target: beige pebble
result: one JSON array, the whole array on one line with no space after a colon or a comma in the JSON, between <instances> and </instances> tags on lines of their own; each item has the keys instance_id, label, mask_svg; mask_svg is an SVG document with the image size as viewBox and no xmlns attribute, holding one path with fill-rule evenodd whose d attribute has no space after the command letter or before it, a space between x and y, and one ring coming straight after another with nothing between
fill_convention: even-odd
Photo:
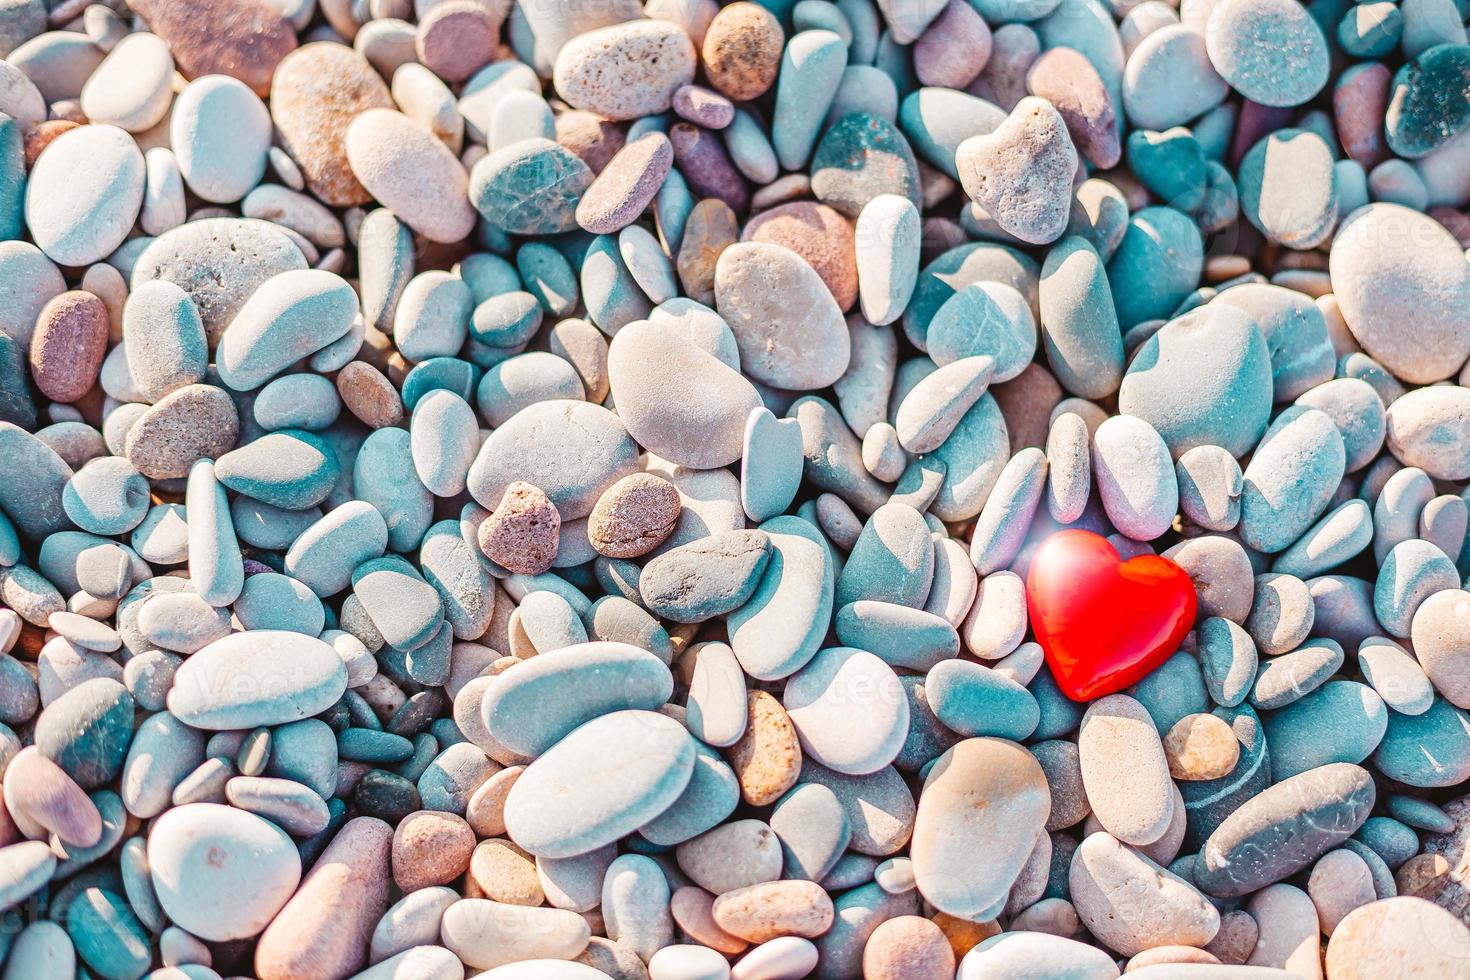
<instances>
[{"instance_id":1,"label":"beige pebble","mask_svg":"<svg viewBox=\"0 0 1470 980\"><path fill-rule=\"evenodd\" d=\"M668 481L649 473L635 473L624 477L605 490L594 506L587 525L588 539L599 554L613 558L630 558L643 556L664 542L672 532L682 509L678 491Z\"/></svg>"},{"instance_id":2,"label":"beige pebble","mask_svg":"<svg viewBox=\"0 0 1470 980\"><path fill-rule=\"evenodd\" d=\"M803 880L781 880L757 884L722 894L714 901L713 914L716 923L726 931L750 942L759 943L785 935L795 935L810 938L823 934L831 927L834 911L831 899L818 884Z\"/></svg>"},{"instance_id":3,"label":"beige pebble","mask_svg":"<svg viewBox=\"0 0 1470 980\"><path fill-rule=\"evenodd\" d=\"M1329 852L1317 861L1310 874L1307 886L1308 894L1316 908L1322 933L1330 937L1343 918L1355 909L1377 900L1371 871L1362 857L1350 850L1344 848Z\"/></svg>"},{"instance_id":4,"label":"beige pebble","mask_svg":"<svg viewBox=\"0 0 1470 980\"><path fill-rule=\"evenodd\" d=\"M745 732L731 750L731 762L739 780L743 799L752 806L765 806L772 803L794 785L801 771L802 757L799 741L793 724L778 700L765 691L752 691L747 695L748 721Z\"/></svg>"},{"instance_id":5,"label":"beige pebble","mask_svg":"<svg viewBox=\"0 0 1470 980\"><path fill-rule=\"evenodd\" d=\"M505 800L515 782L524 771L524 766L517 765L503 768L481 784L471 797L466 808L465 819L477 836L483 838L498 837L505 834L504 813Z\"/></svg>"},{"instance_id":6,"label":"beige pebble","mask_svg":"<svg viewBox=\"0 0 1470 980\"><path fill-rule=\"evenodd\" d=\"M1070 897L1081 921L1105 946L1130 956L1156 946L1171 945L1196 946L1210 941L1219 929L1219 912L1194 886L1106 833L1090 835L1074 853L1069 871Z\"/></svg>"},{"instance_id":7,"label":"beige pebble","mask_svg":"<svg viewBox=\"0 0 1470 980\"><path fill-rule=\"evenodd\" d=\"M1130 972L1148 967L1169 964L1190 964L1217 965L1221 962L1216 956L1205 950L1189 946L1167 945L1144 950L1129 959L1124 972Z\"/></svg>"},{"instance_id":8,"label":"beige pebble","mask_svg":"<svg viewBox=\"0 0 1470 980\"><path fill-rule=\"evenodd\" d=\"M1297 887L1282 882L1267 887L1252 895L1245 907L1258 924L1259 934L1256 946L1246 962L1250 965L1284 969L1311 980L1319 980L1322 976L1320 954L1320 938L1317 912L1308 895Z\"/></svg>"},{"instance_id":9,"label":"beige pebble","mask_svg":"<svg viewBox=\"0 0 1470 980\"><path fill-rule=\"evenodd\" d=\"M392 863L394 882L405 892L434 885L448 884L465 872L475 845L474 833L462 817L443 811L420 810L410 814L400 822L394 833L392 844Z\"/></svg>"},{"instance_id":10,"label":"beige pebble","mask_svg":"<svg viewBox=\"0 0 1470 980\"><path fill-rule=\"evenodd\" d=\"M1181 542L1166 550L1163 554L1180 565L1190 576L1195 585L1198 598L1198 615L1201 619L1218 616L1242 625L1251 613L1255 585L1254 570L1243 546L1232 538L1216 535L1207 535Z\"/></svg>"},{"instance_id":11,"label":"beige pebble","mask_svg":"<svg viewBox=\"0 0 1470 980\"><path fill-rule=\"evenodd\" d=\"M483 897L511 905L536 906L544 904L546 896L538 878L534 859L520 847L506 839L488 839L480 842L471 854L469 865L469 876Z\"/></svg>"},{"instance_id":12,"label":"beige pebble","mask_svg":"<svg viewBox=\"0 0 1470 980\"><path fill-rule=\"evenodd\" d=\"M681 931L695 941L727 955L737 955L746 949L748 945L746 941L723 930L715 921L713 915L714 895L696 886L685 886L676 890L671 897L670 910L675 922Z\"/></svg>"},{"instance_id":13,"label":"beige pebble","mask_svg":"<svg viewBox=\"0 0 1470 980\"><path fill-rule=\"evenodd\" d=\"M784 858L780 841L764 820L746 819L723 824L679 845L674 852L680 868L698 885L717 895L780 878Z\"/></svg>"},{"instance_id":14,"label":"beige pebble","mask_svg":"<svg viewBox=\"0 0 1470 980\"><path fill-rule=\"evenodd\" d=\"M1243 910L1235 910L1222 914L1221 926L1215 937L1203 947L1225 965L1237 965L1244 964L1255 946L1259 932L1258 926L1249 913Z\"/></svg>"},{"instance_id":15,"label":"beige pebble","mask_svg":"<svg viewBox=\"0 0 1470 980\"><path fill-rule=\"evenodd\" d=\"M1239 757L1239 744L1229 724L1212 714L1198 713L1181 718L1164 737L1163 744L1171 775L1180 780L1205 780L1219 778L1228 774L1234 767Z\"/></svg>"},{"instance_id":16,"label":"beige pebble","mask_svg":"<svg viewBox=\"0 0 1470 980\"><path fill-rule=\"evenodd\" d=\"M917 916L900 916L883 921L869 936L863 952L863 980L952 980L955 969L955 954L944 932L933 921Z\"/></svg>"},{"instance_id":17,"label":"beige pebble","mask_svg":"<svg viewBox=\"0 0 1470 980\"><path fill-rule=\"evenodd\" d=\"M386 109L369 109L356 117L345 131L344 148L353 173L365 189L413 230L433 242L454 243L470 235L477 217L468 197L469 176L456 156L431 130L399 112Z\"/></svg>"},{"instance_id":18,"label":"beige pebble","mask_svg":"<svg viewBox=\"0 0 1470 980\"><path fill-rule=\"evenodd\" d=\"M538 575L550 568L557 555L562 524L561 518L554 504L541 489L523 481L514 481L507 487L494 511L479 527L478 542L483 553L492 561L513 572L529 575Z\"/></svg>"},{"instance_id":19,"label":"beige pebble","mask_svg":"<svg viewBox=\"0 0 1470 980\"><path fill-rule=\"evenodd\" d=\"M1340 922L1328 945L1326 956L1328 976L1333 980L1400 980L1464 976L1470 957L1470 931L1456 915L1430 902L1416 898L1400 896L1371 903L1352 912Z\"/></svg>"},{"instance_id":20,"label":"beige pebble","mask_svg":"<svg viewBox=\"0 0 1470 980\"><path fill-rule=\"evenodd\" d=\"M1092 703L1082 718L1078 738L1080 767L1091 810L1106 830L1126 843L1145 846L1165 835L1173 818L1174 800L1167 759L1150 715L1139 702L1125 695L1110 695Z\"/></svg>"}]
</instances>

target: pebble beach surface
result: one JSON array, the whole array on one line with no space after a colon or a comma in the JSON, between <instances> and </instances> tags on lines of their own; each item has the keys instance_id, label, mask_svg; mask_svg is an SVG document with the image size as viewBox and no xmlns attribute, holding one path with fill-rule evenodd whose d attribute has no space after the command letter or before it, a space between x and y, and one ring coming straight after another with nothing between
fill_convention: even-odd
<instances>
[{"instance_id":1,"label":"pebble beach surface","mask_svg":"<svg viewBox=\"0 0 1470 980\"><path fill-rule=\"evenodd\" d=\"M1470 53L1462 0L101 0L0 0L0 977L4 980L1111 980L1446 980L1470 976ZM1150 674L1085 704L1066 697L1029 622L1027 573L1041 544L1063 527L1102 534L1122 558L1162 554L1191 578L1198 616Z\"/></svg>"}]
</instances>

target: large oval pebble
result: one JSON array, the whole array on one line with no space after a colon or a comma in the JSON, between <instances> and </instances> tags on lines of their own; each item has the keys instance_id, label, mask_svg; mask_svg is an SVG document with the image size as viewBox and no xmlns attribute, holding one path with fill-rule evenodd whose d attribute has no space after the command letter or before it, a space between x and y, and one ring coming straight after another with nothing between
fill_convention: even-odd
<instances>
[{"instance_id":1,"label":"large oval pebble","mask_svg":"<svg viewBox=\"0 0 1470 980\"><path fill-rule=\"evenodd\" d=\"M317 714L334 703L346 689L347 671L335 649L318 639L293 632L258 630L238 633L213 642L190 657L178 670L168 697L169 711L190 725L215 731L281 724Z\"/></svg>"}]
</instances>

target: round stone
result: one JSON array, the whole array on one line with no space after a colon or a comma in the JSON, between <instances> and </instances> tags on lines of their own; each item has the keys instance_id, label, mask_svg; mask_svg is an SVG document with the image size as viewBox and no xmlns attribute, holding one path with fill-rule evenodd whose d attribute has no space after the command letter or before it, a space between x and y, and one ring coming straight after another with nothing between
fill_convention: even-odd
<instances>
[{"instance_id":1,"label":"round stone","mask_svg":"<svg viewBox=\"0 0 1470 980\"><path fill-rule=\"evenodd\" d=\"M71 129L52 141L33 167L26 182L25 221L37 246L52 260L65 266L86 266L111 254L126 238L141 210L146 170L142 152L128 133L114 126L98 124Z\"/></svg>"},{"instance_id":2,"label":"round stone","mask_svg":"<svg viewBox=\"0 0 1470 980\"><path fill-rule=\"evenodd\" d=\"M698 57L688 35L676 24L659 20L636 20L580 34L564 46L556 57L553 79L557 93L574 108L592 111L609 119L626 120L669 110L675 90L693 81Z\"/></svg>"},{"instance_id":3,"label":"round stone","mask_svg":"<svg viewBox=\"0 0 1470 980\"><path fill-rule=\"evenodd\" d=\"M1225 0L1211 9L1203 36L1212 65L1233 88L1258 105L1287 108L1308 102L1326 85L1330 74L1330 49L1319 25L1303 6L1288 0Z\"/></svg>"}]
</instances>

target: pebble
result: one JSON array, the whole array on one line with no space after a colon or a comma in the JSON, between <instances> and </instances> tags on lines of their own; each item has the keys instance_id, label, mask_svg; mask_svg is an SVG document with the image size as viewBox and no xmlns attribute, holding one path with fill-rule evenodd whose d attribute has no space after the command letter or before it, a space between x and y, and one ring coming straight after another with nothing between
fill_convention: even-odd
<instances>
[{"instance_id":1,"label":"pebble","mask_svg":"<svg viewBox=\"0 0 1470 980\"><path fill-rule=\"evenodd\" d=\"M889 764L900 749L908 729L908 703L900 691L896 674L882 661L868 651L840 647L823 650L789 680L782 703L800 739L804 754L837 772L855 775L870 773ZM867 709L860 722L851 717L848 706L852 691L866 691Z\"/></svg>"},{"instance_id":2,"label":"pebble","mask_svg":"<svg viewBox=\"0 0 1470 980\"><path fill-rule=\"evenodd\" d=\"M354 174L345 149L346 131L358 115L366 110L393 106L388 86L362 55L347 46L315 41L282 57L270 82L270 114L280 135L282 146L301 170L309 190L326 204L341 207L366 203L371 197Z\"/></svg>"},{"instance_id":3,"label":"pebble","mask_svg":"<svg viewBox=\"0 0 1470 980\"><path fill-rule=\"evenodd\" d=\"M1169 527L1178 508L1179 494L1168 447L1159 433L1145 420L1135 416L1123 415L1109 418L1094 434L1092 459L1096 484L1104 508L1110 520L1119 531L1135 540L1146 541L1160 536Z\"/></svg>"},{"instance_id":4,"label":"pebble","mask_svg":"<svg viewBox=\"0 0 1470 980\"><path fill-rule=\"evenodd\" d=\"M31 171L26 183L25 220L37 245L52 260L63 265L84 266L104 258L123 242L142 208L145 168L143 155L130 135L115 126L99 124L70 130L53 140ZM79 172L87 175L85 180L77 181Z\"/></svg>"},{"instance_id":5,"label":"pebble","mask_svg":"<svg viewBox=\"0 0 1470 980\"><path fill-rule=\"evenodd\" d=\"M1470 945L1470 938L1462 922L1435 904L1419 898L1404 896L1368 903L1348 913L1332 932L1326 953L1326 968L1330 976L1350 978L1403 975L1412 970L1453 971L1457 969Z\"/></svg>"},{"instance_id":6,"label":"pebble","mask_svg":"<svg viewBox=\"0 0 1470 980\"><path fill-rule=\"evenodd\" d=\"M174 922L202 940L217 941L249 938L260 934L292 896L301 878L301 861L290 838L273 824L251 813L214 803L193 803L171 809L157 819L148 837L147 860L152 886L163 909Z\"/></svg>"},{"instance_id":7,"label":"pebble","mask_svg":"<svg viewBox=\"0 0 1470 980\"><path fill-rule=\"evenodd\" d=\"M1330 488L1336 486L1345 469L1346 458L1342 437L1329 417L1318 409L1295 407L1286 410L1271 424L1243 475L1242 516L1238 531L1245 546L1269 553L1280 552L1294 542L1320 517L1330 502Z\"/></svg>"},{"instance_id":8,"label":"pebble","mask_svg":"<svg viewBox=\"0 0 1470 980\"><path fill-rule=\"evenodd\" d=\"M344 148L354 176L372 196L389 209L405 224L431 241L450 243L464 238L473 227L475 214L465 197L469 177L450 151L433 133L403 114L386 109L370 109L358 115L344 133Z\"/></svg>"},{"instance_id":9,"label":"pebble","mask_svg":"<svg viewBox=\"0 0 1470 980\"><path fill-rule=\"evenodd\" d=\"M1067 131L1065 120L1051 102L1030 96L1017 104L1005 121L988 134L972 137L960 146L955 154L959 177L969 198L1005 231L1030 244L1045 244L1056 240L1066 228L1070 204L1066 194L1077 166L1077 152Z\"/></svg>"},{"instance_id":10,"label":"pebble","mask_svg":"<svg viewBox=\"0 0 1470 980\"><path fill-rule=\"evenodd\" d=\"M682 509L680 494L669 482L655 475L638 473L621 478L600 495L588 518L588 538L598 553L611 558L633 558L646 554L664 542L673 531Z\"/></svg>"},{"instance_id":11,"label":"pebble","mask_svg":"<svg viewBox=\"0 0 1470 980\"><path fill-rule=\"evenodd\" d=\"M734 101L750 101L765 93L776 82L785 36L777 17L759 4L745 2L723 6L707 26L701 49L701 59L712 86Z\"/></svg>"},{"instance_id":12,"label":"pebble","mask_svg":"<svg viewBox=\"0 0 1470 980\"><path fill-rule=\"evenodd\" d=\"M697 623L732 611L745 603L757 588L771 553L770 538L760 530L735 530L701 539L663 553L645 566L638 586L644 603L657 615L679 622Z\"/></svg>"},{"instance_id":13,"label":"pebble","mask_svg":"<svg viewBox=\"0 0 1470 980\"><path fill-rule=\"evenodd\" d=\"M206 75L187 85L176 99L169 118L170 144L174 150L181 175L191 191L204 200L219 204L241 200L264 176L271 137L271 114L259 97L245 84L227 75Z\"/></svg>"},{"instance_id":14,"label":"pebble","mask_svg":"<svg viewBox=\"0 0 1470 980\"><path fill-rule=\"evenodd\" d=\"M788 880L759 883L727 892L716 899L712 912L715 921L724 931L753 943L763 943L783 935L794 935L811 938L821 935L832 925L834 910L832 901L818 885L810 881Z\"/></svg>"},{"instance_id":15,"label":"pebble","mask_svg":"<svg viewBox=\"0 0 1470 980\"><path fill-rule=\"evenodd\" d=\"M295 633L269 630L234 634L212 642L192 656L178 669L168 699L169 710L187 724L210 730L227 730L281 724L314 715L334 703L346 688L346 668L331 646L314 638ZM251 683L248 677L270 677L270 684Z\"/></svg>"}]
</instances>

